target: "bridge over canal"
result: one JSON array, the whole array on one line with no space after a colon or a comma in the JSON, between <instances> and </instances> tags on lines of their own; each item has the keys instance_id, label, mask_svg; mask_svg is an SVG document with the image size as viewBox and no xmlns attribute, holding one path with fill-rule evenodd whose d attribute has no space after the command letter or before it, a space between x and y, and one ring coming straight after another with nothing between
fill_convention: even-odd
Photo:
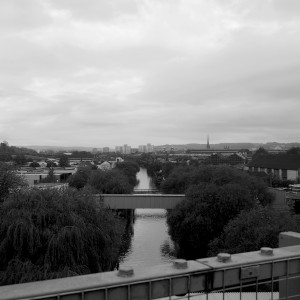
<instances>
[{"instance_id":1,"label":"bridge over canal","mask_svg":"<svg viewBox=\"0 0 300 300\"><path fill-rule=\"evenodd\" d=\"M163 194L154 194L96 194L94 196L98 203L111 208L112 209L132 209L145 208L150 209L148 208L157 209L172 209L180 202L184 199L185 195L183 194L179 195Z\"/></svg>"}]
</instances>

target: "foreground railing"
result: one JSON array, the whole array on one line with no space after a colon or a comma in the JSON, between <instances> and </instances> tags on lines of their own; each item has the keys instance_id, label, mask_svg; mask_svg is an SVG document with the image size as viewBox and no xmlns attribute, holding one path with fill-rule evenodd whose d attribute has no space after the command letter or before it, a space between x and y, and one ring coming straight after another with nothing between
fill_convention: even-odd
<instances>
[{"instance_id":1,"label":"foreground railing","mask_svg":"<svg viewBox=\"0 0 300 300\"><path fill-rule=\"evenodd\" d=\"M130 268L124 268L117 271L80 276L0 287L0 299L31 299L92 300L111 299L115 300L122 299L156 299L160 298L173 299L233 300L244 299L295 299L300 298L300 245L272 249L264 247L259 251L231 255L227 254L220 254L216 257L201 259L193 261L177 260L173 264L156 266L145 270L134 270ZM282 244L294 244L295 240L287 240L284 236Z\"/></svg>"}]
</instances>

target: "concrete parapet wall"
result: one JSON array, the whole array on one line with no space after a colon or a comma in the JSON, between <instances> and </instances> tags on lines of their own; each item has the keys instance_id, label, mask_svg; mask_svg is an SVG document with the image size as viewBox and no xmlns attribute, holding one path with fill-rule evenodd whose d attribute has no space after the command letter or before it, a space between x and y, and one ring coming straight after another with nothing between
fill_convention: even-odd
<instances>
[{"instance_id":1,"label":"concrete parapet wall","mask_svg":"<svg viewBox=\"0 0 300 300\"><path fill-rule=\"evenodd\" d=\"M281 282L279 286L280 288L280 295L279 293L280 298L293 298L293 300L300 300L300 282L299 278L292 278L285 282ZM300 233L294 232L283 232L279 234L279 247L286 247L291 246L300 245Z\"/></svg>"},{"instance_id":2,"label":"concrete parapet wall","mask_svg":"<svg viewBox=\"0 0 300 300\"><path fill-rule=\"evenodd\" d=\"M231 255L221 254L216 257L207 258L191 261L177 260L172 264L161 265L146 269L135 271L129 268L124 268L117 271L36 282L0 287L0 300L34 299L91 300L145 299L154 299L194 293L205 293L218 292L225 293L239 289L241 294L243 286L248 286L252 284L254 288L260 284L268 283L272 288L272 292L278 293L278 289L273 288L274 281L281 280L286 287L293 289L289 281L290 277L300 276L300 245L273 249L267 248L257 251ZM298 284L298 277L295 282L292 284Z\"/></svg>"}]
</instances>

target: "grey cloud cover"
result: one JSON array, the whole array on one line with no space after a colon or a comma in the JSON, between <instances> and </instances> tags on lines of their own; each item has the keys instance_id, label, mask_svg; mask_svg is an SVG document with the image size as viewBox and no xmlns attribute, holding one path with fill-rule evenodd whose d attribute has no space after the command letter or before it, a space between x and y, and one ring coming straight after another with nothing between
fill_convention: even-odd
<instances>
[{"instance_id":1,"label":"grey cloud cover","mask_svg":"<svg viewBox=\"0 0 300 300\"><path fill-rule=\"evenodd\" d=\"M173 143L205 142L206 135L210 134L213 142L234 142L243 141L256 142L279 141L286 142L299 141L300 79L300 2L296 0L211 0L105 0L101 1L65 0L12 0L0 2L0 138L16 145L42 144L53 145L112 146L126 143L135 146L149 142L154 144Z\"/></svg>"}]
</instances>

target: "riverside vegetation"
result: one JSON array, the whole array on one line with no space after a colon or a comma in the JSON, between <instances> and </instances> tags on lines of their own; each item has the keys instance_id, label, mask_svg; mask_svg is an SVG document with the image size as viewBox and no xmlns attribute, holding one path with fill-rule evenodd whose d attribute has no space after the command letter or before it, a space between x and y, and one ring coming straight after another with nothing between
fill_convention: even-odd
<instances>
[{"instance_id":1,"label":"riverside vegetation","mask_svg":"<svg viewBox=\"0 0 300 300\"><path fill-rule=\"evenodd\" d=\"M64 190L44 190L19 188L25 184L21 177L17 176L12 167L2 163L0 167L1 192L0 199L0 285L12 284L40 280L85 274L113 270L118 263L119 255L124 249L122 238L125 233L126 221L114 215L111 210L103 208L97 206L90 191L121 193L128 190L132 190L134 185L134 178L138 168L137 164L124 163L113 171L105 171L84 169L86 183L76 189L72 188ZM82 170L79 170L79 176L83 176ZM78 174L74 174L70 181L74 179ZM110 187L119 187L114 190Z\"/></svg>"},{"instance_id":2,"label":"riverside vegetation","mask_svg":"<svg viewBox=\"0 0 300 300\"><path fill-rule=\"evenodd\" d=\"M186 200L178 204L176 208L168 213L167 222L169 226L169 234L177 246L177 256L189 259L194 259L223 252L235 253L256 250L263 246L278 247L278 234L283 231L293 230L297 232L297 217L289 211L281 212L273 211L270 207L272 200L272 195L268 192L266 183L262 179L252 176L247 173L228 166L214 166L186 167L182 166L174 169L161 185L161 189L166 193L186 193Z\"/></svg>"}]
</instances>

